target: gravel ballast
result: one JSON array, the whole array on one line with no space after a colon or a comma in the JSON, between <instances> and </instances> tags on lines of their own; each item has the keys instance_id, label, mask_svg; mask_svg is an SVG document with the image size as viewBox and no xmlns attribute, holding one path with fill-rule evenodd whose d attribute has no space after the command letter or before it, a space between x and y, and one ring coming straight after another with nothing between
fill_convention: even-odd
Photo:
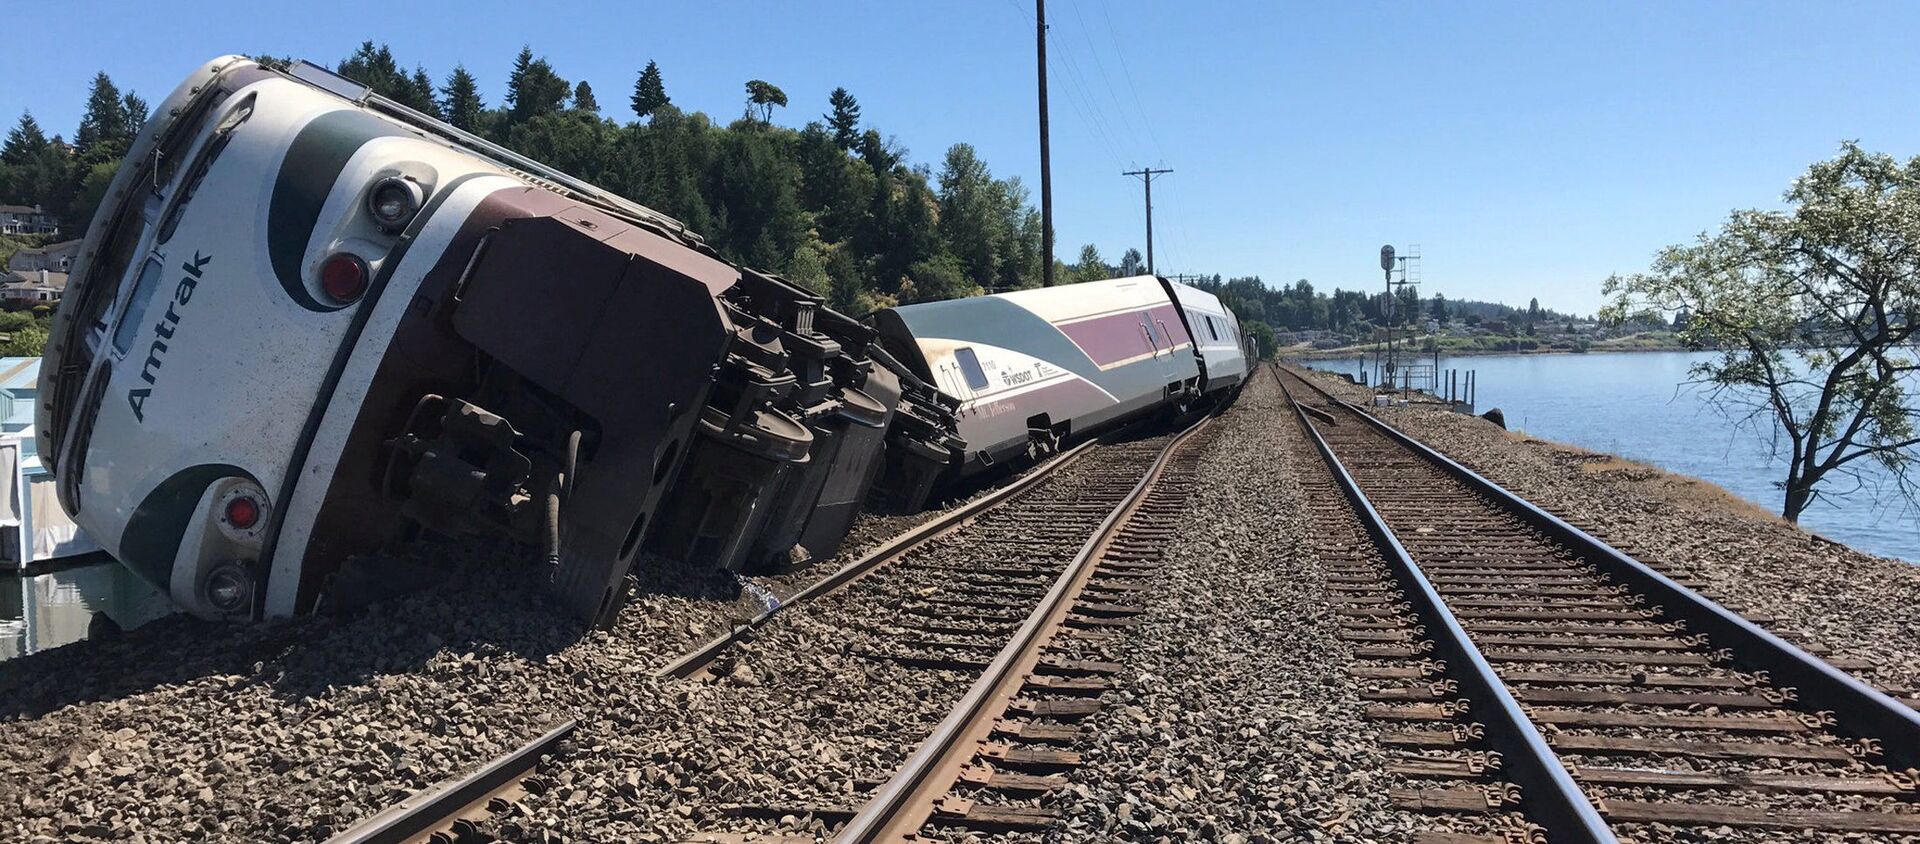
<instances>
[{"instance_id":1,"label":"gravel ballast","mask_svg":"<svg viewBox=\"0 0 1920 844\"><path fill-rule=\"evenodd\" d=\"M173 616L109 639L78 643L0 665L0 802L10 808L0 820L0 841L319 840L415 791L461 774L528 741L565 718L610 713L621 723L661 730L683 729L688 691L654 684L650 671L763 607L729 575L651 560L636 568L644 581L613 632L578 637L578 630L542 599L529 567L497 547L454 545L415 549L452 573L445 583L353 613L233 626ZM783 598L934 512L905 517L862 518L841 557L792 574L755 580ZM754 714L708 713L751 725Z\"/></svg>"},{"instance_id":2,"label":"gravel ballast","mask_svg":"<svg viewBox=\"0 0 1920 844\"><path fill-rule=\"evenodd\" d=\"M116 840L310 841L322 839L418 790L470 771L571 717L582 722L541 789L498 823L507 839L674 840L714 825L713 810L730 802L849 803L856 782L885 777L966 685L948 678L856 656L854 643L822 648L847 621L828 601L802 608L762 631L730 672L706 684L654 680L653 670L764 608L729 575L643 560L640 589L613 629L581 637L540 594L533 571L499 548L475 545L417 549L452 575L442 584L353 614L229 626L173 617L108 640L90 641L9 662L0 671L0 800L11 808L0 822L0 839L25 841ZM793 574L754 581L784 597L931 514L863 520L841 557ZM1072 485L1077 465L1058 476Z\"/></svg>"},{"instance_id":3,"label":"gravel ballast","mask_svg":"<svg viewBox=\"0 0 1920 844\"><path fill-rule=\"evenodd\" d=\"M1131 629L1118 657L1127 668L1090 722L1095 738L1060 807L1069 820L1063 841L1404 841L1415 820L1386 804L1385 756L1346 669L1352 660L1327 601L1323 573L1302 539L1307 529L1295 442L1302 437L1271 377L1259 372L1235 406L1215 422L1223 427L1202 463L1201 482L1181 529L1191 538L1173 544L1157 575L1145 622Z\"/></svg>"}]
</instances>

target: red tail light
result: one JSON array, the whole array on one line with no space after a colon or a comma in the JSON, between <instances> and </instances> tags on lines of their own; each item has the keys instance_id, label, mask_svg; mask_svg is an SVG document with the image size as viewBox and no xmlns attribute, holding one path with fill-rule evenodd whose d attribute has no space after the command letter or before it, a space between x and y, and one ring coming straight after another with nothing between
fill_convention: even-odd
<instances>
[{"instance_id":1,"label":"red tail light","mask_svg":"<svg viewBox=\"0 0 1920 844\"><path fill-rule=\"evenodd\" d=\"M321 288L326 295L342 305L356 301L366 292L368 284L368 270L365 262L356 256L345 253L338 253L327 258L321 266L320 275Z\"/></svg>"},{"instance_id":2,"label":"red tail light","mask_svg":"<svg viewBox=\"0 0 1920 844\"><path fill-rule=\"evenodd\" d=\"M248 530L258 523L261 514L259 503L246 495L239 495L228 500L225 509L225 517L229 524L242 530Z\"/></svg>"}]
</instances>

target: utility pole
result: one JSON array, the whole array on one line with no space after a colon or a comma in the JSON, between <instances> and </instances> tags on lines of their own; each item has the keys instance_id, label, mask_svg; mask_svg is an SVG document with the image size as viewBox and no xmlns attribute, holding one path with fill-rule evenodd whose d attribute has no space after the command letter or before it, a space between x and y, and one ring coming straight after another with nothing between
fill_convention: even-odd
<instances>
[{"instance_id":1,"label":"utility pole","mask_svg":"<svg viewBox=\"0 0 1920 844\"><path fill-rule=\"evenodd\" d=\"M1038 103L1040 151L1043 285L1050 288L1054 283L1054 235L1051 206L1050 157L1046 46L1045 0L1035 0L1036 6L1038 77Z\"/></svg>"},{"instance_id":2,"label":"utility pole","mask_svg":"<svg viewBox=\"0 0 1920 844\"><path fill-rule=\"evenodd\" d=\"M1154 274L1154 258L1152 226L1151 182L1154 176L1174 172L1170 169L1157 169L1149 167L1131 171L1124 171L1122 175L1142 177L1145 186L1146 226L1146 255L1149 274Z\"/></svg>"}]
</instances>

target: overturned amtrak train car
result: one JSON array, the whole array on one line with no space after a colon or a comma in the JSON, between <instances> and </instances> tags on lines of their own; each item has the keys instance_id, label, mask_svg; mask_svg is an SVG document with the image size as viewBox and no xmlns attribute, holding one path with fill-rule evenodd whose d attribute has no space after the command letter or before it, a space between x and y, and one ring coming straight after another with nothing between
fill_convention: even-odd
<instances>
[{"instance_id":1,"label":"overturned amtrak train car","mask_svg":"<svg viewBox=\"0 0 1920 844\"><path fill-rule=\"evenodd\" d=\"M916 512L944 487L1133 417L1230 396L1247 372L1238 323L1213 297L1151 276L897 308L861 323L834 312L803 287L726 262L677 221L414 111L311 64L280 71L228 56L203 65L156 108L114 179L81 247L47 347L36 434L65 509L122 562L203 618L251 618L308 613L337 600L347 564L422 534L497 536L539 551L559 600L583 622L610 623L627 593L624 582L641 551L740 572L832 555L861 511Z\"/></svg>"},{"instance_id":2,"label":"overturned amtrak train car","mask_svg":"<svg viewBox=\"0 0 1920 844\"><path fill-rule=\"evenodd\" d=\"M310 64L282 73L235 56L203 65L164 101L134 143L86 237L49 343L36 432L66 508L118 558L193 613L216 618L295 614L315 610L343 562L419 532L497 534L543 549L560 596L579 617L604 622L618 607L623 579L642 545L728 567L833 550L868 496L896 511L921 508L934 477L959 453L951 400L908 372L875 364L872 329L828 311L805 289L726 263L677 222L419 114Z\"/></svg>"}]
</instances>

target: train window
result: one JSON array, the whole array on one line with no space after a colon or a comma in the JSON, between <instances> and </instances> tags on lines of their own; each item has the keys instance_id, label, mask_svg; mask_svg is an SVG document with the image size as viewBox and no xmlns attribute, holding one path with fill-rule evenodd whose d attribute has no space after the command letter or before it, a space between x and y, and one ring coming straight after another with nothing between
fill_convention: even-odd
<instances>
[{"instance_id":1,"label":"train window","mask_svg":"<svg viewBox=\"0 0 1920 844\"><path fill-rule=\"evenodd\" d=\"M164 273L162 264L158 257L150 257L143 268L125 307L125 312L120 316L112 335L112 344L115 351L123 356L130 350L135 332L143 326L145 310L156 286Z\"/></svg>"},{"instance_id":2,"label":"train window","mask_svg":"<svg viewBox=\"0 0 1920 844\"><path fill-rule=\"evenodd\" d=\"M961 347L956 350L955 355L968 386L974 390L983 390L990 384L974 350L970 347Z\"/></svg>"},{"instance_id":3,"label":"train window","mask_svg":"<svg viewBox=\"0 0 1920 844\"><path fill-rule=\"evenodd\" d=\"M1206 323L1213 340L1218 342L1221 338L1213 316L1206 316Z\"/></svg>"}]
</instances>

